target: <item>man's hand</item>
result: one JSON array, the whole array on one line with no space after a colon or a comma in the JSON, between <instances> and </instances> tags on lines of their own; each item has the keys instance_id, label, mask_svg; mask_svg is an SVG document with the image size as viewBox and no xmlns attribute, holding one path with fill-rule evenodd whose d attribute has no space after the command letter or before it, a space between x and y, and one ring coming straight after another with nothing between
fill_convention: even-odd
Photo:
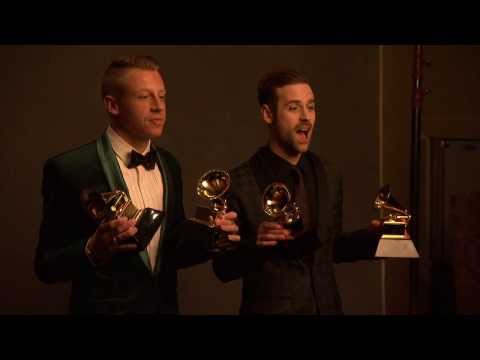
<instances>
[{"instance_id":1,"label":"man's hand","mask_svg":"<svg viewBox=\"0 0 480 360\"><path fill-rule=\"evenodd\" d=\"M234 220L237 218L237 212L232 211L223 215L219 213L215 219L215 223L216 227L224 231L229 234L228 236L228 240L236 242L240 242L240 237L238 234L239 228Z\"/></svg>"},{"instance_id":2,"label":"man's hand","mask_svg":"<svg viewBox=\"0 0 480 360\"><path fill-rule=\"evenodd\" d=\"M383 221L381 220L375 219L371 221L368 227L368 230L372 232L374 232L381 231L383 227Z\"/></svg>"},{"instance_id":3,"label":"man's hand","mask_svg":"<svg viewBox=\"0 0 480 360\"><path fill-rule=\"evenodd\" d=\"M220 236L215 245L217 249L222 250L229 250L237 247L240 240L240 235L238 234L239 228L235 221L237 217L237 213L233 211L223 214L219 213L214 220L216 228L220 229L228 235L226 236Z\"/></svg>"},{"instance_id":4,"label":"man's hand","mask_svg":"<svg viewBox=\"0 0 480 360\"><path fill-rule=\"evenodd\" d=\"M273 246L277 245L278 241L288 241L294 239L289 229L285 229L281 224L274 222L269 222L265 221L260 224L257 233L257 238L256 243L258 247L266 247Z\"/></svg>"},{"instance_id":5,"label":"man's hand","mask_svg":"<svg viewBox=\"0 0 480 360\"><path fill-rule=\"evenodd\" d=\"M135 221L125 217L121 217L117 219L107 222L101 223L98 227L94 235L88 240L86 247L86 252L95 264L103 263L112 257L116 252L128 252L137 250L137 245L133 243L128 243L128 239L135 235L138 230L135 225Z\"/></svg>"}]
</instances>

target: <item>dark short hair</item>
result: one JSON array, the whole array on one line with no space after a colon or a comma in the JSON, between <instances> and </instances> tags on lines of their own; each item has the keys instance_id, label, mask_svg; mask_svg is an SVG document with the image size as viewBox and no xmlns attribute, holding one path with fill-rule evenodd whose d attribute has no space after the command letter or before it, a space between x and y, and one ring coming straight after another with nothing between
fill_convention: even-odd
<instances>
[{"instance_id":1,"label":"dark short hair","mask_svg":"<svg viewBox=\"0 0 480 360\"><path fill-rule=\"evenodd\" d=\"M120 89L119 79L123 76L124 72L129 69L140 69L157 71L161 76L159 64L156 59L150 56L123 56L113 60L106 70L103 77L101 87L101 92L102 98L108 94L117 94Z\"/></svg>"},{"instance_id":2,"label":"dark short hair","mask_svg":"<svg viewBox=\"0 0 480 360\"><path fill-rule=\"evenodd\" d=\"M309 84L309 80L302 74L292 69L282 69L266 73L260 80L258 84L257 91L258 101L260 106L265 104L269 106L272 111L275 111L278 98L277 99L276 89L288 85L303 83Z\"/></svg>"}]
</instances>

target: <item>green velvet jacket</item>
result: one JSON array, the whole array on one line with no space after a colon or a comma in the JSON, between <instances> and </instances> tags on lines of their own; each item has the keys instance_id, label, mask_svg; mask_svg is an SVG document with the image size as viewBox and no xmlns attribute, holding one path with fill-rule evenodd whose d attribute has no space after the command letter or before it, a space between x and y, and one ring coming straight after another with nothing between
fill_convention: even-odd
<instances>
[{"instance_id":1,"label":"green velvet jacket","mask_svg":"<svg viewBox=\"0 0 480 360\"><path fill-rule=\"evenodd\" d=\"M38 244L35 257L35 271L38 278L45 283L71 282L70 312L76 314L174 314L178 313L177 296L177 269L204 262L209 259L206 244L210 241L212 234L208 228L185 219L183 200L181 169L176 159L167 151L152 145L158 156L158 165L163 178L164 188L164 210L166 214L162 222L160 246L154 273L152 272L147 256L146 251L116 254L108 263L100 267L93 267L86 256L84 249L88 238L95 232L97 225L88 215L81 203L81 191L87 189L102 192L122 190L128 194L128 190L121 173L118 163L106 134L98 140L52 158L45 162L42 185L43 211Z\"/></svg>"}]
</instances>

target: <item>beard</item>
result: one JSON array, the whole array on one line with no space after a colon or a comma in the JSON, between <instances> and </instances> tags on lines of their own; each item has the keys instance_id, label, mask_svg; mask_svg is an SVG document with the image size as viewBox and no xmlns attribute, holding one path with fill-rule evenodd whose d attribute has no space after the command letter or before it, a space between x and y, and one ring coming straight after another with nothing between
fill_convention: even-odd
<instances>
[{"instance_id":1,"label":"beard","mask_svg":"<svg viewBox=\"0 0 480 360\"><path fill-rule=\"evenodd\" d=\"M291 156L296 156L304 153L308 151L309 146L309 142L303 144L298 142L296 131L292 130L283 133L279 131L275 128L273 128L272 135L272 139L277 145L279 147L287 154Z\"/></svg>"}]
</instances>

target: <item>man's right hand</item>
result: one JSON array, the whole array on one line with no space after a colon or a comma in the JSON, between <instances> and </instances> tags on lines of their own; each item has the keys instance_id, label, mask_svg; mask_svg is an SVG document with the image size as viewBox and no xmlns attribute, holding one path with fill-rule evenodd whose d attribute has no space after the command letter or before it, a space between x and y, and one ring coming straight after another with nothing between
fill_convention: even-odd
<instances>
[{"instance_id":1,"label":"man's right hand","mask_svg":"<svg viewBox=\"0 0 480 360\"><path fill-rule=\"evenodd\" d=\"M137 251L137 245L128 241L129 238L136 234L138 230L135 225L135 221L131 219L130 220L125 217L122 217L108 222L104 222L99 225L95 233L88 241L86 247L86 252L90 259L95 264L100 264L105 262L111 258L116 252L124 252Z\"/></svg>"},{"instance_id":2,"label":"man's right hand","mask_svg":"<svg viewBox=\"0 0 480 360\"><path fill-rule=\"evenodd\" d=\"M257 236L256 243L258 247L268 247L277 245L278 241L287 241L295 239L291 234L290 230L285 228L280 224L275 222L271 222L265 221L260 224L257 232Z\"/></svg>"}]
</instances>

